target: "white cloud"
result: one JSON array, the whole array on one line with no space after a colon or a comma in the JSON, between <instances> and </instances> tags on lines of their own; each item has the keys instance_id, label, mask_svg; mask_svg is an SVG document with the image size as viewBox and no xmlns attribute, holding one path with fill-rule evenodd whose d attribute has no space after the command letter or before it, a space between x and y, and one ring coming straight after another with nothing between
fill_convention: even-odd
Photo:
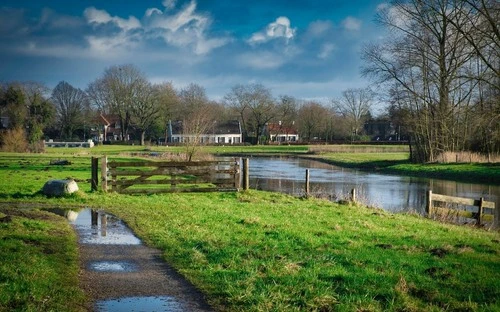
<instances>
[{"instance_id":1,"label":"white cloud","mask_svg":"<svg viewBox=\"0 0 500 312\"><path fill-rule=\"evenodd\" d=\"M245 53L238 57L240 63L247 67L261 70L264 69L272 69L277 68L283 65L286 61L284 57L278 54L266 51L261 51L263 52Z\"/></svg>"},{"instance_id":2,"label":"white cloud","mask_svg":"<svg viewBox=\"0 0 500 312\"><path fill-rule=\"evenodd\" d=\"M308 32L309 35L314 37L318 37L322 35L332 28L333 24L329 21L323 21L319 20L313 22L309 25Z\"/></svg>"},{"instance_id":3,"label":"white cloud","mask_svg":"<svg viewBox=\"0 0 500 312\"><path fill-rule=\"evenodd\" d=\"M343 27L347 30L352 31L356 31L360 30L362 22L362 21L353 17L349 16L343 20L342 23Z\"/></svg>"},{"instance_id":4,"label":"white cloud","mask_svg":"<svg viewBox=\"0 0 500 312\"><path fill-rule=\"evenodd\" d=\"M112 17L109 13L104 10L100 10L93 7L89 7L84 10L84 15L87 20L90 24L105 24L111 22L115 24L122 29L126 30L130 30L136 28L140 28L141 24L139 20L131 15L128 19L124 19L116 16Z\"/></svg>"},{"instance_id":5,"label":"white cloud","mask_svg":"<svg viewBox=\"0 0 500 312\"><path fill-rule=\"evenodd\" d=\"M176 0L163 0L162 5L167 9L171 9L175 8L176 2Z\"/></svg>"},{"instance_id":6,"label":"white cloud","mask_svg":"<svg viewBox=\"0 0 500 312\"><path fill-rule=\"evenodd\" d=\"M291 28L291 24L290 20L286 17L282 16L277 18L275 22L268 24L265 30L258 32L254 33L248 41L250 44L254 44L261 43L274 39L279 38L284 38L287 40L291 39L295 36L296 28Z\"/></svg>"},{"instance_id":7,"label":"white cloud","mask_svg":"<svg viewBox=\"0 0 500 312\"><path fill-rule=\"evenodd\" d=\"M149 17L154 14L163 14L162 11L156 8L148 8L145 13L145 16L148 17Z\"/></svg>"},{"instance_id":8,"label":"white cloud","mask_svg":"<svg viewBox=\"0 0 500 312\"><path fill-rule=\"evenodd\" d=\"M318 58L325 59L329 57L336 48L336 46L332 43L326 43L322 45L319 53L318 56L317 54Z\"/></svg>"},{"instance_id":9,"label":"white cloud","mask_svg":"<svg viewBox=\"0 0 500 312\"><path fill-rule=\"evenodd\" d=\"M196 11L197 7L197 2L193 0L183 7L174 12L170 12L175 8L176 0L164 0L162 3L165 8L164 12L157 8L149 8L146 10L141 23L137 18L131 16L127 19L115 16L111 16L107 11L90 7L84 10L84 15L88 23L94 25L98 25L112 23L120 28L120 32L111 34L97 31L93 34L86 37L89 45L90 49L95 49L99 53L104 50L111 51L115 48L124 47L131 49L139 47L141 43L146 44L147 39L162 39L168 46L187 49L197 55L204 55L210 52L214 49L222 46L228 43L230 38L222 37L211 38L207 34L211 24L211 18L207 15L201 14ZM130 30L139 30L146 35L138 37L137 32Z\"/></svg>"},{"instance_id":10,"label":"white cloud","mask_svg":"<svg viewBox=\"0 0 500 312\"><path fill-rule=\"evenodd\" d=\"M384 2L385 3L381 3L376 7L376 11L378 12L383 11L389 8L390 6L389 4Z\"/></svg>"}]
</instances>

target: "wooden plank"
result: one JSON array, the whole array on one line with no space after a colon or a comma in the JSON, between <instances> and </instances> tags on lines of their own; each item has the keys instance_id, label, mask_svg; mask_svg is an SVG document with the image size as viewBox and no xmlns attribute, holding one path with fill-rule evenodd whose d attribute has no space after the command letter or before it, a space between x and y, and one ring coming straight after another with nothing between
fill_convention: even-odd
<instances>
[{"instance_id":1,"label":"wooden plank","mask_svg":"<svg viewBox=\"0 0 500 312\"><path fill-rule=\"evenodd\" d=\"M221 165L225 165L226 166L231 165L233 166L237 164L233 161L228 161L224 162L218 161L211 161L189 162L174 162L168 161L170 162L150 161L119 161L121 162L114 161L108 162L108 166L113 168L120 167L193 167Z\"/></svg>"},{"instance_id":2,"label":"wooden plank","mask_svg":"<svg viewBox=\"0 0 500 312\"><path fill-rule=\"evenodd\" d=\"M212 192L216 191L221 192L233 192L238 190L235 188L171 188L169 189L129 189L121 191L120 193L125 194L148 194L171 193L179 193L200 192Z\"/></svg>"},{"instance_id":3,"label":"wooden plank","mask_svg":"<svg viewBox=\"0 0 500 312\"><path fill-rule=\"evenodd\" d=\"M454 203L463 205L474 206L479 206L480 204L480 200L458 197L436 194L432 193L432 201L438 201L450 203ZM495 203L493 202L483 201L483 208L489 208L494 209L495 207Z\"/></svg>"},{"instance_id":4,"label":"wooden plank","mask_svg":"<svg viewBox=\"0 0 500 312\"><path fill-rule=\"evenodd\" d=\"M177 170L176 168L172 168L165 170L165 168L150 170L152 171L138 170L118 170L114 169L110 169L111 174L114 174L118 176L142 176L146 175L150 176L159 175L169 175L173 174L180 175L178 174L193 175L201 174L207 172L207 170ZM209 170L213 174L236 174L236 170Z\"/></svg>"},{"instance_id":5,"label":"wooden plank","mask_svg":"<svg viewBox=\"0 0 500 312\"><path fill-rule=\"evenodd\" d=\"M434 209L434 213L437 214L441 215L446 214L444 215L453 214L464 218L477 219L477 213L472 211L460 210L455 209L443 208L435 207ZM495 215L489 214L483 214L482 217L483 221L492 221L494 216Z\"/></svg>"}]
</instances>

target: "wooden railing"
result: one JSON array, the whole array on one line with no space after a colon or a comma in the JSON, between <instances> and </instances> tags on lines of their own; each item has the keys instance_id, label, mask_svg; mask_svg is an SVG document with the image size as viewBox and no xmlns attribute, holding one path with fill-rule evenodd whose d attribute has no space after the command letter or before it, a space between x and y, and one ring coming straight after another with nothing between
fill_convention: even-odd
<instances>
[{"instance_id":1,"label":"wooden railing","mask_svg":"<svg viewBox=\"0 0 500 312\"><path fill-rule=\"evenodd\" d=\"M111 161L104 164L106 158L104 157L101 171L108 170L107 177L103 177L103 188L106 192L111 186L111 191L126 194L145 194L179 192L200 192L223 191L237 191L239 187L239 163L235 161L208 161L184 162L162 161Z\"/></svg>"},{"instance_id":2,"label":"wooden railing","mask_svg":"<svg viewBox=\"0 0 500 312\"><path fill-rule=\"evenodd\" d=\"M435 209L437 209L433 207L433 202L436 201L448 203L452 203L467 206L473 206L478 207L477 213L463 214L467 217L469 215L475 217L477 226L481 224L483 216L483 209L486 208L495 209L495 203L484 200L484 198L476 199L464 198L432 193L432 189L427 192L427 196L426 213L430 218L433 214Z\"/></svg>"}]
</instances>

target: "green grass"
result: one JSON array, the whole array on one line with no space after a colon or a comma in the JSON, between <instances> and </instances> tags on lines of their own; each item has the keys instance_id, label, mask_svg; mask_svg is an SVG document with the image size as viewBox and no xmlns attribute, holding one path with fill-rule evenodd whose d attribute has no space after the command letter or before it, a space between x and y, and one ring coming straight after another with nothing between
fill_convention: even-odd
<instances>
[{"instance_id":1,"label":"green grass","mask_svg":"<svg viewBox=\"0 0 500 312\"><path fill-rule=\"evenodd\" d=\"M0 211L0 218L11 218L0 222L0 311L85 311L84 306L85 298L82 290L78 288L78 276L79 270L76 238L67 221L50 213L28 210L16 210L3 207Z\"/></svg>"},{"instance_id":2,"label":"green grass","mask_svg":"<svg viewBox=\"0 0 500 312\"><path fill-rule=\"evenodd\" d=\"M219 311L487 311L498 311L500 307L500 236L498 232L488 232L473 228L438 223L415 215L393 214L384 211L349 205L342 205L315 199L301 199L277 193L251 191L243 193L171 194L144 196L130 196L114 194L83 194L61 199L46 199L38 195L29 200L52 206L84 206L103 207L126 221L147 244L161 249L166 260L201 290L212 305Z\"/></svg>"},{"instance_id":3,"label":"green grass","mask_svg":"<svg viewBox=\"0 0 500 312\"><path fill-rule=\"evenodd\" d=\"M144 196L92 193L86 179L90 178L90 154L49 152L41 155L0 153L0 200L4 206L45 207L95 207L104 208L124 219L145 242L162 250L165 259L202 291L214 307L223 311L500 311L500 234L467 227L438 223L418 216L388 213L383 211L313 199L300 199L276 193L252 191L242 193L174 194ZM73 272L77 272L76 240L68 225L55 216L50 218L46 214L13 210L1 210L14 216L12 222L0 223L0 300L2 310L79 310L81 298ZM47 198L37 193L48 178L78 178L81 192L65 198ZM344 154L334 155L345 162L387 161L396 163L388 166L406 166L404 153L363 155ZM45 283L49 280L64 297L75 295L75 301L64 302ZM60 158L72 161L69 166L50 166L50 160ZM108 157L112 159L125 158L124 152L117 149ZM96 155L103 151L94 150Z\"/></svg>"},{"instance_id":4,"label":"green grass","mask_svg":"<svg viewBox=\"0 0 500 312\"><path fill-rule=\"evenodd\" d=\"M165 258L207 295L211 303L220 310L271 311L385 311L390 310L433 311L450 310L493 311L500 309L500 238L498 233L490 233L464 227L440 224L416 216L392 214L386 212L310 199L302 200L281 194L252 191L239 194L173 194L143 198L114 196L111 211L124 219L145 241L163 250Z\"/></svg>"}]
</instances>

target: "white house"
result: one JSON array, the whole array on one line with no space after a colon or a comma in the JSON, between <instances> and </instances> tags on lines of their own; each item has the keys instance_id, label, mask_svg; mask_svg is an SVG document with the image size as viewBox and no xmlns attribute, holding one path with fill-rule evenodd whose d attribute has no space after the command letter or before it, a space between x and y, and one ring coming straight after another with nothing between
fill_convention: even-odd
<instances>
[{"instance_id":1,"label":"white house","mask_svg":"<svg viewBox=\"0 0 500 312\"><path fill-rule=\"evenodd\" d=\"M206 128L208 129L201 134L191 133L185 133L183 128L182 121L169 121L167 132L167 143L186 143L196 141L201 144L225 144L229 145L234 144L239 144L243 142L240 122L236 120L232 120L228 121L220 121L214 122L212 126Z\"/></svg>"}]
</instances>

